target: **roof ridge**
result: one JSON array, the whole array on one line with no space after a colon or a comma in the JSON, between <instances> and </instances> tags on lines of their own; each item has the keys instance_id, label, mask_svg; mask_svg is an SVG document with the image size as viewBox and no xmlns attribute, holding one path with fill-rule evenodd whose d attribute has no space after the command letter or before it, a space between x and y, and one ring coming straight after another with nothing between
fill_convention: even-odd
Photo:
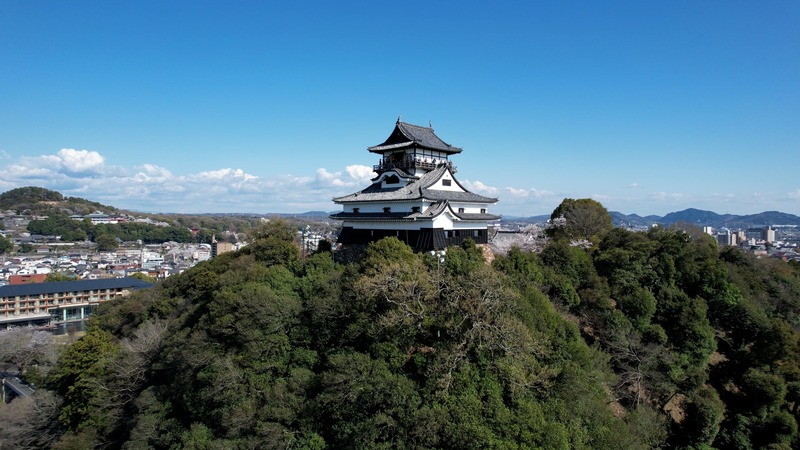
<instances>
[{"instance_id":1,"label":"roof ridge","mask_svg":"<svg viewBox=\"0 0 800 450\"><path fill-rule=\"evenodd\" d=\"M417 182L422 182L419 187L420 190L427 189L431 186L437 181L444 175L444 171L448 169L446 164L441 164L435 169L431 171L424 174ZM430 181L427 180L423 181L427 176L432 180Z\"/></svg>"}]
</instances>

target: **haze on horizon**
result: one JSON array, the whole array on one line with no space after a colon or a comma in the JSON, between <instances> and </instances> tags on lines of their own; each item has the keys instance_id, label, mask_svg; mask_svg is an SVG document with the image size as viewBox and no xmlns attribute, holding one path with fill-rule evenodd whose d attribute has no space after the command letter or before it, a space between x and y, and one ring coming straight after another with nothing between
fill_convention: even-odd
<instances>
[{"instance_id":1,"label":"haze on horizon","mask_svg":"<svg viewBox=\"0 0 800 450\"><path fill-rule=\"evenodd\" d=\"M400 114L404 122L433 126L440 138L465 150L453 158L460 179L474 192L501 198L492 212L521 216L548 214L565 198L595 198L610 210L647 215L696 208L720 213L749 214L774 210L800 215L800 35L800 2L678 2L658 3L627 1L597 4L526 2L497 5L476 2L334 3L216 2L212 1L112 3L80 0L73 2L5 2L0 5L0 192L23 186L39 186L126 209L149 212L293 212L338 210L330 199L367 186L378 158L365 149L386 139Z\"/></svg>"}]
</instances>

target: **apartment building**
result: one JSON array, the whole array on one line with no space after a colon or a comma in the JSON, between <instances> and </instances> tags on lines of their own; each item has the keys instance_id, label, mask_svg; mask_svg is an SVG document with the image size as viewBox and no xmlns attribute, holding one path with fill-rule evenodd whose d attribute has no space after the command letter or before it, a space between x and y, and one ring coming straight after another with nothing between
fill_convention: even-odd
<instances>
[{"instance_id":1,"label":"apartment building","mask_svg":"<svg viewBox=\"0 0 800 450\"><path fill-rule=\"evenodd\" d=\"M100 303L120 298L129 295L132 291L152 286L152 284L135 278L112 278L108 279L85 280L0 286L0 329L16 326L42 326L57 323L88 318Z\"/></svg>"}]
</instances>

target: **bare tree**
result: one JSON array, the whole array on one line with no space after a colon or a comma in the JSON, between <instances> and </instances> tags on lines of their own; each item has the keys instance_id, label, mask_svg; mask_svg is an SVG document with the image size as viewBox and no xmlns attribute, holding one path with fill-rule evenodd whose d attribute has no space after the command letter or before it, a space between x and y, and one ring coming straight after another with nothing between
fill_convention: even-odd
<instances>
[{"instance_id":1,"label":"bare tree","mask_svg":"<svg viewBox=\"0 0 800 450\"><path fill-rule=\"evenodd\" d=\"M57 354L52 334L44 331L39 331L26 328L17 328L0 333L0 361L7 364L16 366L21 374L32 365L38 365L43 372L47 372L57 359Z\"/></svg>"},{"instance_id":2,"label":"bare tree","mask_svg":"<svg viewBox=\"0 0 800 450\"><path fill-rule=\"evenodd\" d=\"M5 405L0 404L0 448L13 448L22 450L48 448L63 434L63 429L58 419L58 414L61 404L61 400L54 392L39 390L32 397L18 398Z\"/></svg>"},{"instance_id":3,"label":"bare tree","mask_svg":"<svg viewBox=\"0 0 800 450\"><path fill-rule=\"evenodd\" d=\"M548 239L545 233L545 229L537 224L530 224L513 233L505 232L498 232L491 241L491 248L494 253L500 255L506 255L514 246L524 251L530 251L539 252L546 244Z\"/></svg>"}]
</instances>

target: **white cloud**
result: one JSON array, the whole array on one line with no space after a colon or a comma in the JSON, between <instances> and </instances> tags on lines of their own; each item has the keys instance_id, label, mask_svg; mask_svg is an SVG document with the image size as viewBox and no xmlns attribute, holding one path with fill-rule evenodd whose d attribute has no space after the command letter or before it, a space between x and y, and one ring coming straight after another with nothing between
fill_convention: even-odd
<instances>
[{"instance_id":1,"label":"white cloud","mask_svg":"<svg viewBox=\"0 0 800 450\"><path fill-rule=\"evenodd\" d=\"M800 199L800 189L796 189L795 191L787 193L787 196L788 198L797 200Z\"/></svg>"},{"instance_id":2,"label":"white cloud","mask_svg":"<svg viewBox=\"0 0 800 450\"><path fill-rule=\"evenodd\" d=\"M374 175L371 167L360 165L349 165L340 170L318 169L312 176L284 174L261 177L239 168L215 168L194 173L178 174L167 168L151 163L129 168L106 165L106 159L99 151L62 149L54 154L19 158L0 168L0 187L2 191L24 186L39 186L58 191L67 196L76 196L126 209L163 212L253 212L258 213L303 211L312 209L331 210L338 209L331 201L332 197L350 193L367 186Z\"/></svg>"},{"instance_id":3,"label":"white cloud","mask_svg":"<svg viewBox=\"0 0 800 450\"><path fill-rule=\"evenodd\" d=\"M83 173L98 172L102 170L105 158L95 151L83 150L78 150L65 148L58 151L58 156L62 167L65 171L78 174Z\"/></svg>"},{"instance_id":4,"label":"white cloud","mask_svg":"<svg viewBox=\"0 0 800 450\"><path fill-rule=\"evenodd\" d=\"M139 182L145 182L164 181L172 179L173 175L169 170L153 164L144 164L141 168L141 170L134 175L133 179Z\"/></svg>"},{"instance_id":5,"label":"white cloud","mask_svg":"<svg viewBox=\"0 0 800 450\"><path fill-rule=\"evenodd\" d=\"M680 193L655 192L650 194L651 198L658 200L677 200L683 198L684 194Z\"/></svg>"},{"instance_id":6,"label":"white cloud","mask_svg":"<svg viewBox=\"0 0 800 450\"><path fill-rule=\"evenodd\" d=\"M313 187L320 188L327 188L331 187L338 188L348 188L365 187L375 175L371 167L360 165L351 165L346 167L344 171L331 172L324 168L317 169Z\"/></svg>"},{"instance_id":7,"label":"white cloud","mask_svg":"<svg viewBox=\"0 0 800 450\"><path fill-rule=\"evenodd\" d=\"M540 190L532 188L530 189L522 189L511 187L506 187L504 191L512 197L521 198L534 198L538 199L551 197L555 194L553 192L546 190Z\"/></svg>"},{"instance_id":8,"label":"white cloud","mask_svg":"<svg viewBox=\"0 0 800 450\"><path fill-rule=\"evenodd\" d=\"M372 178L374 178L376 174L372 168L372 167L361 165L350 165L345 168L345 170L349 175L349 176L356 181L358 185L362 185L366 186L370 183Z\"/></svg>"},{"instance_id":9,"label":"white cloud","mask_svg":"<svg viewBox=\"0 0 800 450\"><path fill-rule=\"evenodd\" d=\"M633 182L627 186L627 188L632 189L638 189L640 186L638 182Z\"/></svg>"},{"instance_id":10,"label":"white cloud","mask_svg":"<svg viewBox=\"0 0 800 450\"><path fill-rule=\"evenodd\" d=\"M476 181L472 182L468 180L461 182L467 189L473 192L493 196L497 194L498 190L497 187L489 186L480 181Z\"/></svg>"}]
</instances>

